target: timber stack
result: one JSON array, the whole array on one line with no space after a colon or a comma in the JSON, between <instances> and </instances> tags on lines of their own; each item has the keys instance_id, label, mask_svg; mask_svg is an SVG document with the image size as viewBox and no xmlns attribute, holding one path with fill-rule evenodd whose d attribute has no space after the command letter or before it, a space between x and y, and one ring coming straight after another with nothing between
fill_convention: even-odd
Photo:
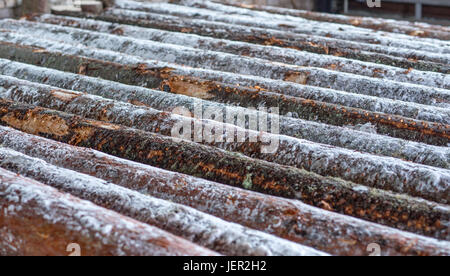
<instances>
[{"instance_id":1,"label":"timber stack","mask_svg":"<svg viewBox=\"0 0 450 276\"><path fill-rule=\"evenodd\" d=\"M369 255L374 244L380 246L380 255L450 255L450 27L399 22L394 29L391 21L328 15L285 9L224 4L203 0L172 0L167 3L146 3L124 0L115 0L99 5L90 1L81 9L52 9L52 14L29 14L19 20L3 19L0 24L0 255L68 255L67 249L78 245L83 255Z\"/></svg>"}]
</instances>

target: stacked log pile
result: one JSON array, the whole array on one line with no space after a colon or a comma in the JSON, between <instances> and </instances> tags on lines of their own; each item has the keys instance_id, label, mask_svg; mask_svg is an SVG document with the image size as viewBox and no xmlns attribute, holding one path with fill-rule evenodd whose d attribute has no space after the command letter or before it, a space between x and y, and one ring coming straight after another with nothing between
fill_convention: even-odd
<instances>
[{"instance_id":1,"label":"stacked log pile","mask_svg":"<svg viewBox=\"0 0 450 276\"><path fill-rule=\"evenodd\" d=\"M20 20L0 20L0 233L0 255L64 255L68 244L79 244L84 255L217 255L368 255L368 245L379 244L382 255L450 255L450 80L449 75L450 43L445 40L445 27L400 24L398 31L383 23L384 29L374 32L375 22L349 23L352 19L264 7L248 8L197 0L179 0L168 3L146 3L118 0L102 12L57 10L57 14L31 15ZM431 34L424 37L406 32L410 28L424 28Z\"/></svg>"}]
</instances>

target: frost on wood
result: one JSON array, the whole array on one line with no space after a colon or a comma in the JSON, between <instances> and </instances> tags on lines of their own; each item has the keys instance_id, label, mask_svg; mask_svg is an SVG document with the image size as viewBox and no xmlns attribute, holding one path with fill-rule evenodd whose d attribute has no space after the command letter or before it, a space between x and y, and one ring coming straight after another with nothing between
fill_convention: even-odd
<instances>
[{"instance_id":1,"label":"frost on wood","mask_svg":"<svg viewBox=\"0 0 450 276\"><path fill-rule=\"evenodd\" d=\"M99 15L65 12L57 13L64 15L84 17L118 23L136 25L149 28L154 28L172 31L189 33L212 37L253 43L265 45L270 45L307 51L315 53L345 57L351 59L366 61L391 65L406 69L412 68L421 70L447 73L449 70L445 57L431 54L434 57L429 57L428 52L426 57L421 56L416 56L417 51L409 50L405 52L403 49L389 48L392 51L386 51L386 47L381 47L377 45L365 44L350 42L328 38L298 34L291 34L275 30L268 30L260 28L242 26L196 19L191 19L174 16L128 10L113 9ZM366 48L373 48L384 53L365 51ZM420 59L425 58L429 60Z\"/></svg>"},{"instance_id":2,"label":"frost on wood","mask_svg":"<svg viewBox=\"0 0 450 276\"><path fill-rule=\"evenodd\" d=\"M80 245L82 255L217 255L210 251L151 226L136 221L69 195L60 193L55 189L0 168L0 255L70 255L66 250L69 244L76 243Z\"/></svg>"},{"instance_id":3,"label":"frost on wood","mask_svg":"<svg viewBox=\"0 0 450 276\"><path fill-rule=\"evenodd\" d=\"M238 25L242 25L275 30L285 31L289 33L296 33L312 35L317 35L323 37L330 37L343 40L374 44L391 47L416 50L422 52L428 52L446 54L450 54L450 44L438 41L434 43L426 43L408 36L401 36L383 32L378 33L364 29L351 26L344 26L339 24L329 23L324 24L320 22L301 19L293 20L288 20L265 16L263 17L241 14L232 14L210 9L205 9L194 4L189 6L198 6L193 7L162 3L137 3L134 1L116 1L116 7L118 8L157 13L176 16L222 22Z\"/></svg>"},{"instance_id":4,"label":"frost on wood","mask_svg":"<svg viewBox=\"0 0 450 276\"><path fill-rule=\"evenodd\" d=\"M115 211L124 215L167 231L215 251L228 255L249 255L266 256L270 255L287 256L324 255L318 251L235 224L229 223L187 207L141 194L94 177L51 165L42 160L30 157L12 150L0 147L0 167L36 180L83 199L88 200L98 205Z\"/></svg>"},{"instance_id":5,"label":"frost on wood","mask_svg":"<svg viewBox=\"0 0 450 276\"><path fill-rule=\"evenodd\" d=\"M238 152L251 157L308 170L326 176L333 176L365 185L382 189L424 198L438 202L445 203L450 202L450 172L445 169L434 168L406 162L392 158L386 158L327 146L293 138L267 133L260 133L256 131L249 131L238 127L230 129L227 125L205 121L194 120L144 107L114 101L71 91L59 90L58 88L20 80L10 77L0 76L0 97L78 115L91 119L104 121L139 129L172 137L172 131L177 125L192 126L193 134L188 137L194 140L196 128L203 134L201 139L194 141L221 148L228 151ZM208 129L214 129L221 132L222 141L235 141L230 143L224 142L206 141ZM270 153L264 153L264 138L271 141L277 141L277 147L276 154ZM238 136L241 132L243 137L255 137L258 143L247 139L240 141Z\"/></svg>"},{"instance_id":6,"label":"frost on wood","mask_svg":"<svg viewBox=\"0 0 450 276\"><path fill-rule=\"evenodd\" d=\"M270 19L275 18L283 20L290 20L301 23L305 19L330 23L336 23L346 25L350 25L361 28L372 29L378 32L382 31L387 34L396 37L415 39L418 37L422 40L432 43L440 42L444 42L450 39L450 28L445 26L433 25L422 22L401 21L397 20L371 17L350 16L338 14L319 13L295 9L291 9L269 6L263 6L241 5L237 0L235 4L230 5L231 1L227 1L227 5L223 5L215 2L207 1L185 0L171 0L172 3L180 3L221 11L227 14L238 14L256 16Z\"/></svg>"},{"instance_id":7,"label":"frost on wood","mask_svg":"<svg viewBox=\"0 0 450 276\"><path fill-rule=\"evenodd\" d=\"M420 96L421 92L429 88L421 85L406 84L395 81L386 81L374 78L345 73L339 73L329 69L333 68L333 64L329 64L325 69L312 67L308 68L230 54L217 52L215 47L206 52L201 50L188 47L189 44L179 40L181 45L170 44L153 41L122 37L60 26L18 21L20 22L4 22L2 27L33 36L78 45L82 36L82 44L86 46L115 51L126 54L139 56L148 59L154 59L186 65L217 70L263 77L294 82L298 82L288 76L305 75L304 80L299 83L322 87L329 87L354 93L367 94L377 96L384 96L392 94L392 89L398 90L399 98L405 100L408 94L416 95L419 99L427 96ZM418 73L416 79L422 80L427 79L428 85L449 88L448 77L442 74L435 74L438 76L422 76L427 73ZM439 100L439 94L430 95L429 100L445 105L447 99L445 93L450 94L449 90L435 89L445 95L443 99ZM397 69L401 75L414 75L416 71L408 71ZM378 69L374 69L378 72L384 72ZM33 41L30 37L29 44ZM279 51L284 51L281 47ZM418 100L422 102L428 100Z\"/></svg>"},{"instance_id":8,"label":"frost on wood","mask_svg":"<svg viewBox=\"0 0 450 276\"><path fill-rule=\"evenodd\" d=\"M47 28L33 31L34 23L27 23L31 25L19 30L32 35L37 35L39 39L33 39L27 36L6 33L2 35L4 40L16 43L38 45L49 50L58 50L67 53L77 53L103 59L107 58L97 50L76 47L72 51L63 45L41 39L45 38L77 44L81 36L85 36L83 44L92 47L118 51L127 55L131 54L148 59L154 59L221 71L216 73L214 80L224 79L227 75L224 71L239 73L232 79L227 79L227 83L238 83L248 86L257 86L282 94L338 104L374 111L405 116L417 119L445 123L449 123L450 112L448 108L433 107L417 104L350 93L342 91L304 86L303 84L316 85L315 82L323 83L318 85L328 86L332 83L343 86L338 88L353 92L364 91L374 91L375 96L381 96L392 93L393 88L402 100L410 96L414 99L415 94L420 102L426 101L426 103L439 102L442 107L449 107L450 97L450 91L441 89L429 89L423 86L395 82L391 83L382 80L343 73L322 69L306 69L285 64L277 64L256 59L242 57L210 51L206 53L192 48L177 49L184 46L178 46L134 39L131 40L114 36L68 28L64 28L75 34L66 35L63 27L49 25L49 29L60 29L61 35L48 34ZM189 70L181 67L179 75L188 75L199 70ZM124 60L126 56L118 55L118 60ZM254 75L263 76L260 78L247 76ZM427 93L431 96L426 100L419 100L426 98ZM279 79L287 81L280 84ZM284 89L287 85L290 89ZM422 94L424 90L429 92Z\"/></svg>"},{"instance_id":9,"label":"frost on wood","mask_svg":"<svg viewBox=\"0 0 450 276\"><path fill-rule=\"evenodd\" d=\"M143 64L140 58L121 55L114 53L86 48L73 49L73 46L64 44L56 45L52 41L38 40L33 43L48 48L56 47L60 50L52 53L42 48L13 45L6 43L1 43L0 47L7 48L0 51L4 57L31 63L39 62L43 66L51 67L67 71L75 72L92 75L127 83L149 87L159 87L165 91L166 85L162 85L160 76L168 76L180 79L171 67L163 66L158 62L151 62L148 66ZM297 99L295 105L302 119L315 120L329 124L341 126L351 124L357 124L370 122L376 123L380 134L436 145L448 145L448 130L450 126L431 122L422 122L411 119L385 114L368 112L361 110L301 99ZM119 74L115 73L121 65L97 60L88 59L81 56L74 56L60 53L60 51L74 51L79 54L88 55L98 58L122 62L125 57L130 67L123 67ZM424 116L430 119L430 115L437 120L447 120L449 116L445 116L439 113L449 111L444 109L437 109L432 112L420 112L417 116ZM27 40L29 37L5 33L9 40L18 41ZM188 72L183 74L180 66L181 76L188 74L196 76L205 70L196 69L195 74L188 68L183 68ZM215 99L224 102L229 102L230 98L215 97ZM234 98L233 103L240 102L245 104L242 98ZM96 70L88 70L89 65ZM212 71L212 73L219 74L223 72ZM233 96L232 92L223 95ZM259 99L256 107L262 104ZM41 56L52 56L52 58L45 58ZM153 69L156 64L157 68Z\"/></svg>"},{"instance_id":10,"label":"frost on wood","mask_svg":"<svg viewBox=\"0 0 450 276\"><path fill-rule=\"evenodd\" d=\"M399 22L401 32L411 27L422 28L406 35L360 28L355 25L376 21L349 22L347 17L288 11L268 12L198 0L172 0L168 3L140 3L118 0L115 6L97 14L69 11L56 11L59 15L31 15L18 20L0 20L0 59L0 80L0 124L18 129L0 128L0 167L33 179L93 202L118 217L127 216L127 223L155 227L163 234L183 242L167 245L159 239L146 242L152 247L179 248L177 254L185 254L190 245L206 254L249 255L309 255L313 254L366 255L370 243L380 244L385 255L449 255L450 113L450 42L431 38L447 33L447 27ZM42 231L32 225L47 226L30 212L31 220L0 228L0 242L9 245L25 236L32 243L49 236L43 232L59 227L56 223ZM94 243L94 250L114 250L122 245L107 237L112 247ZM19 227L29 225L38 235L37 239ZM72 234L60 227L65 234L57 236L56 241ZM392 26L388 20L380 20L384 22L386 30Z\"/></svg>"},{"instance_id":11,"label":"frost on wood","mask_svg":"<svg viewBox=\"0 0 450 276\"><path fill-rule=\"evenodd\" d=\"M142 106L142 105L163 111L168 111L180 106L187 108L191 113L195 113L195 106L201 105L205 110L216 110L221 114L225 114L226 109L231 110L237 114L258 114L248 109L227 106L207 101L195 101L187 96L166 93L89 77L81 75L77 75L15 62L0 60L0 73L5 75L14 76L38 83L44 83L61 88L92 93L103 97L131 103ZM414 162L450 169L450 149L445 147L436 147L378 135L363 133L346 128L337 127L285 117L275 118L273 119L281 122L281 133L324 144L328 144L360 151L405 159ZM149 129L154 128L154 123L150 123L141 125ZM214 118L223 122L223 118ZM272 120L275 115L269 115ZM135 124L141 121L137 118ZM78 96L74 94L70 99ZM124 114L126 118L130 115ZM126 119L125 123L130 123ZM164 130L160 127L160 132ZM166 131L171 130L166 127Z\"/></svg>"},{"instance_id":12,"label":"frost on wood","mask_svg":"<svg viewBox=\"0 0 450 276\"><path fill-rule=\"evenodd\" d=\"M94 20L50 15L43 15L32 19L41 22L79 28L129 37L185 46L207 50L225 52L242 56L250 56L293 65L317 67L382 79L436 87L446 88L450 87L450 80L448 75L438 73L403 69L390 66L353 60L332 56L322 55L286 48L267 46L228 40L218 39L190 34L173 32ZM383 93L384 97L414 101L414 98L403 95L413 88L406 85L404 93ZM430 93L430 100L426 100L424 93L429 93L427 89L422 88L420 93L415 94L419 99L418 103L429 103L439 105L439 101L432 101L436 93ZM350 87L344 90L359 93L373 93L374 89L363 90ZM340 89L341 82L336 87L332 81L327 84L336 89ZM401 87L397 82L389 82L390 88L394 85ZM326 85L318 81L316 85ZM7 26L11 26L13 22L8 22ZM421 87L414 87L416 90Z\"/></svg>"},{"instance_id":13,"label":"frost on wood","mask_svg":"<svg viewBox=\"0 0 450 276\"><path fill-rule=\"evenodd\" d=\"M61 142L97 149L109 154L161 168L204 178L213 181L254 190L268 194L298 199L312 205L402 229L447 240L447 229L442 227L442 222L448 218L448 206L404 195L358 185L335 178L325 177L300 169L280 165L229 152L216 148L146 132L108 123L84 119L77 116L23 104L0 100L0 121L2 125L10 126L29 133L42 135ZM399 211L393 214L392 210ZM403 220L398 219L403 215Z\"/></svg>"},{"instance_id":14,"label":"frost on wood","mask_svg":"<svg viewBox=\"0 0 450 276\"><path fill-rule=\"evenodd\" d=\"M293 24L300 24L304 23L313 24L319 29L325 29L329 26L334 32L343 30L358 34L362 33L375 38L379 37L384 38L399 39L418 43L418 37L420 37L420 41L439 46L449 47L450 45L446 40L450 40L449 32L450 28L446 26L428 24L423 22L414 22L380 18L349 16L338 14L319 13L295 9L286 9L278 7L269 6L229 5L210 1L198 0L172 0L169 2L219 12L229 15L249 16L259 18L263 18L270 21L274 20L289 21ZM146 5L130 1L117 0L117 5L122 6L127 5L131 9L138 9ZM280 28L287 27L282 25Z\"/></svg>"},{"instance_id":15,"label":"frost on wood","mask_svg":"<svg viewBox=\"0 0 450 276\"><path fill-rule=\"evenodd\" d=\"M160 14L118 9L112 9L99 16L87 16L98 19L120 23L130 23L136 25L147 27L153 27L157 24L158 28L174 31L181 31L220 38L256 43L266 45L272 45L297 49L323 54L342 56L348 58L372 62L387 64L394 64L399 67L406 68L410 67L422 70L449 72L448 62L450 55L436 54L414 50L383 46L372 44L349 41L311 35L291 33L275 30L270 30L262 28L237 25L227 23L207 21L208 20L186 18ZM81 13L80 16L86 16Z\"/></svg>"},{"instance_id":16,"label":"frost on wood","mask_svg":"<svg viewBox=\"0 0 450 276\"><path fill-rule=\"evenodd\" d=\"M201 211L256 229L261 230L338 255L366 255L367 244L373 243L384 244L382 253L388 255L446 255L450 249L448 242L438 241L408 233L308 206L300 202L268 196L223 185L192 177L158 169L111 156L89 149L79 148L30 135L8 128L0 127L0 141L4 146L44 160L54 165L77 171L107 180L139 192L193 207Z\"/></svg>"}]
</instances>

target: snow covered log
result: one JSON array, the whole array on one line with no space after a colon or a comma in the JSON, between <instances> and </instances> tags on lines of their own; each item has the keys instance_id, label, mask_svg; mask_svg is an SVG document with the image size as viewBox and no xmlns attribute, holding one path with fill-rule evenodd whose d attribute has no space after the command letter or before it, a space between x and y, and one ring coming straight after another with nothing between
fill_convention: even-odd
<instances>
[{"instance_id":1,"label":"snow covered log","mask_svg":"<svg viewBox=\"0 0 450 276\"><path fill-rule=\"evenodd\" d=\"M420 70L445 73L449 72L450 68L448 58L438 54L422 53L412 50L407 52L401 49L381 47L376 45L358 43L314 36L298 34L292 34L275 30L268 30L259 28L235 25L217 22L213 22L197 19L191 19L159 14L117 9L110 9L99 15L95 15L72 12L58 12L57 14L62 15L75 16L112 22L166 30L169 31L181 32L232 40L289 48L321 54L338 56L353 59L396 66L402 68L407 69L411 68Z\"/></svg>"},{"instance_id":2,"label":"snow covered log","mask_svg":"<svg viewBox=\"0 0 450 276\"><path fill-rule=\"evenodd\" d=\"M38 63L44 66L60 70L89 75L130 84L148 87L161 87L161 76L171 77L174 73L175 79L180 79L179 75L173 72L172 68L150 65L150 67L140 64L135 67L123 66L119 64L86 58L82 56L74 56L46 50L52 47L50 41L42 44L45 48L23 46L4 42L0 42L0 57L34 64ZM310 112L316 115L320 115L317 120L326 123L341 126L365 123L376 123L378 133L394 137L441 146L446 146L449 142L449 125L378 113L308 100L298 99L302 106L303 118L310 119ZM91 53L97 57L99 50L90 49ZM28 37L23 37L13 42L20 42ZM430 113L425 112L421 115L429 117ZM446 120L448 116L436 116ZM199 88L194 85L192 92ZM118 59L123 59L122 54ZM163 85L161 89L168 87ZM206 92L212 89L207 88ZM46 56L51 58L42 58ZM232 96L228 93L223 93Z\"/></svg>"},{"instance_id":3,"label":"snow covered log","mask_svg":"<svg viewBox=\"0 0 450 276\"><path fill-rule=\"evenodd\" d=\"M94 20L52 15L44 15L29 18L29 20L72 27L124 36L202 49L210 51L218 51L243 56L255 57L292 65L316 67L382 79L384 83L371 79L372 85L377 85L370 89L356 89L357 86L343 86L344 82L328 82L308 80L305 84L329 87L340 90L357 93L365 93L376 96L434 105L441 104L436 99L436 91L428 91L429 87L444 88L450 88L450 80L448 76L440 73L401 69L396 67L347 59L339 57L316 54L292 49L269 46L265 46L243 42L219 39L191 34L173 32ZM11 28L19 23L12 21L3 21L1 25L5 28ZM429 86L425 88L418 86L402 85L397 82L402 82ZM392 93L392 89L401 89L402 92ZM448 103L450 101L450 92L446 90ZM384 82L390 80L394 82Z\"/></svg>"},{"instance_id":4,"label":"snow covered log","mask_svg":"<svg viewBox=\"0 0 450 276\"><path fill-rule=\"evenodd\" d=\"M80 148L30 135L8 128L0 127L0 143L4 146L46 161L54 165L97 177L139 192L181 204L187 205L209 214L259 230L263 231L337 255L367 255L367 245L373 243L383 245L381 255L446 255L449 249L448 242L438 241L408 233L308 206L298 201L269 196L171 172L121 159L89 149Z\"/></svg>"},{"instance_id":5,"label":"snow covered log","mask_svg":"<svg viewBox=\"0 0 450 276\"><path fill-rule=\"evenodd\" d=\"M146 40L124 37L97 32L46 24L20 21L3 21L0 25L3 28L31 36L23 43L38 43L42 39L57 41L77 45L81 44L89 47L93 47L141 57L147 59L152 59L196 67L257 76L268 78L293 82L327 88L329 87L354 93L381 96L392 94L392 89L396 89L396 93L401 95L403 101L408 94L418 95L428 88L421 85L406 84L395 81L385 81L378 78L358 76L354 74L342 73L327 69L308 67L303 67L247 57L244 51L243 56L218 52L213 48L207 51L198 50L195 45L188 47L180 38L177 45L157 42L152 40ZM420 79L424 82L428 82L428 86L434 86L446 88L450 87L448 76L432 72L435 76L430 76L425 72L416 73L416 79ZM447 94L447 98L439 99L439 94L434 94L430 91L424 93L430 94L434 102L448 102L450 90L444 90L444 94ZM410 71L400 70L402 75L409 75ZM83 36L82 43L78 38ZM361 92L366 89L369 92ZM299 76L296 80L295 76Z\"/></svg>"},{"instance_id":6,"label":"snow covered log","mask_svg":"<svg viewBox=\"0 0 450 276\"><path fill-rule=\"evenodd\" d=\"M140 106L145 106L163 111L171 111L181 105L194 115L196 106L201 106L206 110L214 109L223 114L231 110L237 114L256 114L255 111L238 107L234 107L203 100L194 101L194 99L183 95L169 94L162 92L118 83L77 74L73 74L35 66L0 59L0 74L12 76L38 83L43 83L64 89L88 92L102 97L130 103ZM276 120L280 122L280 133L319 143L381 155L394 157L421 164L450 169L450 149L446 147L437 147L388 137L367 132L362 132L347 128L338 127L286 117L278 117L274 114L268 114L270 120ZM217 117L212 120L224 122L224 118Z\"/></svg>"},{"instance_id":7,"label":"snow covered log","mask_svg":"<svg viewBox=\"0 0 450 276\"><path fill-rule=\"evenodd\" d=\"M299 199L308 204L390 226L443 239L448 239L448 227L442 229L441 221L446 221L450 215L448 205L443 205L421 199L355 184L338 179L325 177L304 170L279 165L210 147L182 140L102 122L85 119L73 115L4 100L0 100L0 121L2 125L10 126L31 134L38 134L58 141L99 150L119 157L173 171L200 177L213 181L273 195Z\"/></svg>"},{"instance_id":8,"label":"snow covered log","mask_svg":"<svg viewBox=\"0 0 450 276\"><path fill-rule=\"evenodd\" d=\"M325 81L324 85L331 84L329 78L343 84L343 88L348 86L355 87L364 86L363 90L384 91L391 94L392 89L396 90L403 98L409 95L406 90L410 90L403 84L394 82L390 83L382 80L370 78L363 79L347 74L334 75L333 71L327 71L329 74L296 66L292 68L286 65L256 62L252 59L244 60L240 56L230 55L224 57L216 52L206 54L190 48L185 51L174 49L165 56L165 48L161 45L149 46L149 42L137 41L140 51L136 52L134 44L125 43L126 47L119 50L124 53L132 53L148 55L152 53L151 58L171 60L175 58L177 63L185 63L186 59L190 65L216 69L222 72L208 71L205 76L204 70L193 69L182 66L161 63L161 67L172 68L167 74L157 74L165 81L171 78L176 78L175 82L181 82L185 77L186 85L176 85L180 88L188 86L193 87L192 81L185 76L198 76L205 79L247 86L260 87L276 93L313 100L326 102L373 111L399 115L427 121L448 123L449 111L450 91L420 86L413 89L415 94L430 95L434 102L438 101L443 108L419 105L411 103L349 93L335 90L317 88L302 85L310 80ZM70 47L66 44L53 42L49 40L33 39L25 35L13 33L0 33L3 41L37 46L48 49L107 60L117 61L123 64L125 59L128 61L127 55L77 46ZM244 74L250 74L258 71L263 72L273 71L267 76L275 79L257 78L243 75L229 74L222 71L240 71ZM105 38L95 38L94 33L89 33L89 39L96 39L88 45L96 47L97 42L105 42ZM27 23L31 25L21 29L30 34L39 34L39 30L33 29L33 23ZM76 39L62 35L58 36L66 42L72 40L75 46ZM118 45L121 41L112 41L106 45ZM252 73L247 71L248 65L252 65ZM259 99L258 106L264 103L264 99ZM196 52L186 56L188 50ZM240 104L239 99L234 99L235 104ZM161 88L160 84L149 88ZM295 110L288 110L284 113L292 112L296 114ZM133 61L125 62L138 66L134 64L135 56ZM11 23L4 27L13 28ZM45 32L38 37L46 37ZM275 81L283 78L285 82ZM252 92L253 102L256 94ZM198 87L197 89L203 90L206 88ZM205 92L206 96L212 97ZM169 73L174 76L170 78Z\"/></svg>"},{"instance_id":9,"label":"snow covered log","mask_svg":"<svg viewBox=\"0 0 450 276\"><path fill-rule=\"evenodd\" d=\"M69 193L82 199L91 201L95 204L147 224L154 226L202 246L225 255L248 256L312 256L325 255L319 251L232 223L226 222L188 207L151 197L113 184L97 178L66 169L51 165L42 160L28 156L10 149L0 148L0 167L51 186L63 192Z\"/></svg>"},{"instance_id":10,"label":"snow covered log","mask_svg":"<svg viewBox=\"0 0 450 276\"><path fill-rule=\"evenodd\" d=\"M136 221L69 195L60 193L55 189L35 181L0 168L0 255L71 255L71 245L77 245L81 249L80 254L85 256L92 255L216 255L217 254L159 229Z\"/></svg>"},{"instance_id":11,"label":"snow covered log","mask_svg":"<svg viewBox=\"0 0 450 276\"><path fill-rule=\"evenodd\" d=\"M191 1L169 0L173 3L195 3L194 6L222 11L231 14L240 14L264 16L271 18L275 17L283 19L295 17L324 22L344 24L364 28L408 35L413 37L430 38L445 40L450 40L450 28L445 26L433 25L421 22L414 22L380 18L369 17L351 16L305 11L294 9L288 9L270 6L252 5L246 5L238 3L234 4L229 3L225 4L208 1L197 2ZM256 13L252 11L261 11L264 13Z\"/></svg>"},{"instance_id":12,"label":"snow covered log","mask_svg":"<svg viewBox=\"0 0 450 276\"><path fill-rule=\"evenodd\" d=\"M208 5L202 5L200 1L184 1L182 5L177 5L165 3L139 3L135 1L120 0L115 3L116 8L168 15L189 18L201 19L210 21L227 23L237 25L261 28L269 30L276 30L283 31L287 33L296 33L356 42L400 49L409 50L414 50L426 56L428 52L446 55L450 54L450 44L443 41L435 40L433 44L422 41L410 36L402 36L384 32L375 32L365 29L352 26L344 26L340 24L318 22L297 18L281 19L276 17L264 16L259 16L261 13L253 15L226 13L222 11L204 8Z\"/></svg>"},{"instance_id":13,"label":"snow covered log","mask_svg":"<svg viewBox=\"0 0 450 276\"><path fill-rule=\"evenodd\" d=\"M308 170L324 176L333 176L364 185L377 188L411 195L446 204L450 202L450 171L443 169L433 168L390 158L385 158L322 145L306 141L255 130L249 130L220 123L214 123L210 121L196 120L176 115L172 115L150 108L115 101L49 86L16 79L0 75L0 97L7 99L74 114L87 118L113 123L168 136L173 136L173 132L179 126L190 126L190 131L183 127L183 138L207 145L218 147L227 151L239 152L247 156L280 164ZM264 150L274 145L268 145L266 141L276 142L276 154ZM267 116L267 114L256 114L255 116ZM249 137L255 137L253 142ZM218 136L221 141L217 141Z\"/></svg>"}]
</instances>

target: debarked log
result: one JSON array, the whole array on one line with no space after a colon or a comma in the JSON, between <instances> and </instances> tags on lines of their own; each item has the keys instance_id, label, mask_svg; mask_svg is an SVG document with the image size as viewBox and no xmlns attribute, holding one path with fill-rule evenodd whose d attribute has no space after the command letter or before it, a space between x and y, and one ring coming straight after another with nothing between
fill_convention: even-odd
<instances>
[{"instance_id":1,"label":"debarked log","mask_svg":"<svg viewBox=\"0 0 450 276\"><path fill-rule=\"evenodd\" d=\"M0 255L70 255L71 253L85 255L217 255L215 253L154 227L141 223L95 205L87 201L83 201L70 195L60 193L55 189L35 181L0 168Z\"/></svg>"},{"instance_id":2,"label":"debarked log","mask_svg":"<svg viewBox=\"0 0 450 276\"><path fill-rule=\"evenodd\" d=\"M111 156L89 149L76 147L21 132L10 128L0 127L0 143L4 146L43 160L55 165L97 177L146 194L181 204L187 205L212 215L297 242L337 255L368 255L367 246L373 242L382 246L381 255L447 255L450 249L448 242L426 238L394 229L309 206L298 201L269 196L224 185L189 176L162 170Z\"/></svg>"},{"instance_id":3,"label":"debarked log","mask_svg":"<svg viewBox=\"0 0 450 276\"><path fill-rule=\"evenodd\" d=\"M311 171L324 176L333 176L364 185L386 190L407 194L446 204L450 201L450 174L448 170L428 167L399 160L366 154L322 145L289 137L277 135L275 127L278 122L268 121L268 113L248 112L249 117L254 116L253 120L245 120L246 114L233 113L229 110L225 120L233 125L237 119L237 127L230 125L208 121L211 116L219 116L220 110L210 110L210 114L205 114L207 120L199 120L170 114L150 108L106 99L99 97L30 82L0 75L0 97L14 101L21 102L74 114L87 118L126 126L146 131L188 140L221 148L227 151L239 152L247 156ZM258 124L265 122L272 127L265 130L273 133L258 131ZM246 126L255 128L249 130ZM199 117L204 118L202 113Z\"/></svg>"},{"instance_id":4,"label":"debarked log","mask_svg":"<svg viewBox=\"0 0 450 276\"><path fill-rule=\"evenodd\" d=\"M200 177L213 181L273 195L299 199L308 204L365 219L371 221L409 231L442 239L448 239L447 221L449 216L449 210L447 206L408 196L359 185L334 178L325 177L303 170L254 159L219 149L174 138L128 128L118 125L85 119L64 113L13 102L0 100L0 123L33 134L38 134L48 138L74 145L96 149L115 156L173 171Z\"/></svg>"},{"instance_id":5,"label":"debarked log","mask_svg":"<svg viewBox=\"0 0 450 276\"><path fill-rule=\"evenodd\" d=\"M420 121L402 117L351 108L309 100L298 99L294 106L303 110L300 114L305 119L313 119L321 122L340 126L370 123L376 124L378 133L394 137L446 147L449 142L448 133L449 125L424 121ZM128 67L119 64L90 59L82 56L74 56L50 52L46 50L33 47L19 46L8 43L0 43L0 55L15 60L23 61L33 64L37 62L43 66L71 72L79 73L146 87L158 87L162 89L171 88L166 85L161 85L163 79L169 79L174 74L172 68L156 66L158 68L144 66ZM236 90L223 89L229 97L223 101L227 102L234 94L228 92ZM202 93L206 89L202 89L199 97L208 96L212 93ZM194 93L200 88L194 83L193 89ZM208 92L216 90L217 86L206 90ZM448 116L438 116L444 120L448 119ZM192 83L192 79L187 78L188 84ZM238 102L242 103L243 99L237 98ZM253 97L260 94L250 93ZM124 70L117 71L121 66ZM188 90L181 86L182 91ZM430 114L425 112L424 117ZM175 79L179 78L175 73ZM219 100L220 96L214 99ZM285 103L289 103L289 99Z\"/></svg>"},{"instance_id":6,"label":"debarked log","mask_svg":"<svg viewBox=\"0 0 450 276\"><path fill-rule=\"evenodd\" d=\"M319 251L232 223L227 222L185 206L154 198L113 184L97 178L66 169L51 165L42 160L28 156L10 149L0 147L0 167L51 186L59 190L73 195L126 216L169 232L197 244L226 255L249 256L310 256L325 255Z\"/></svg>"},{"instance_id":7,"label":"debarked log","mask_svg":"<svg viewBox=\"0 0 450 276\"><path fill-rule=\"evenodd\" d=\"M139 106L145 106L163 111L173 111L182 107L188 114L205 113L209 110L215 110L220 114L249 114L258 116L258 112L238 107L233 107L218 103L202 100L197 100L183 95L169 94L159 91L142 88L76 74L68 73L0 59L0 73L5 75L14 76L38 83L43 83L65 89L80 91L86 91L102 97L130 103ZM280 117L275 114L268 114L268 121L278 121L280 125L280 134L291 136L311 141L374 154L394 157L421 164L450 169L450 149L446 147L438 147L389 137L345 128L286 117ZM226 116L217 116L211 119L220 122L226 122ZM68 99L75 97L77 95L71 95ZM121 70L112 70L119 73Z\"/></svg>"}]
</instances>

